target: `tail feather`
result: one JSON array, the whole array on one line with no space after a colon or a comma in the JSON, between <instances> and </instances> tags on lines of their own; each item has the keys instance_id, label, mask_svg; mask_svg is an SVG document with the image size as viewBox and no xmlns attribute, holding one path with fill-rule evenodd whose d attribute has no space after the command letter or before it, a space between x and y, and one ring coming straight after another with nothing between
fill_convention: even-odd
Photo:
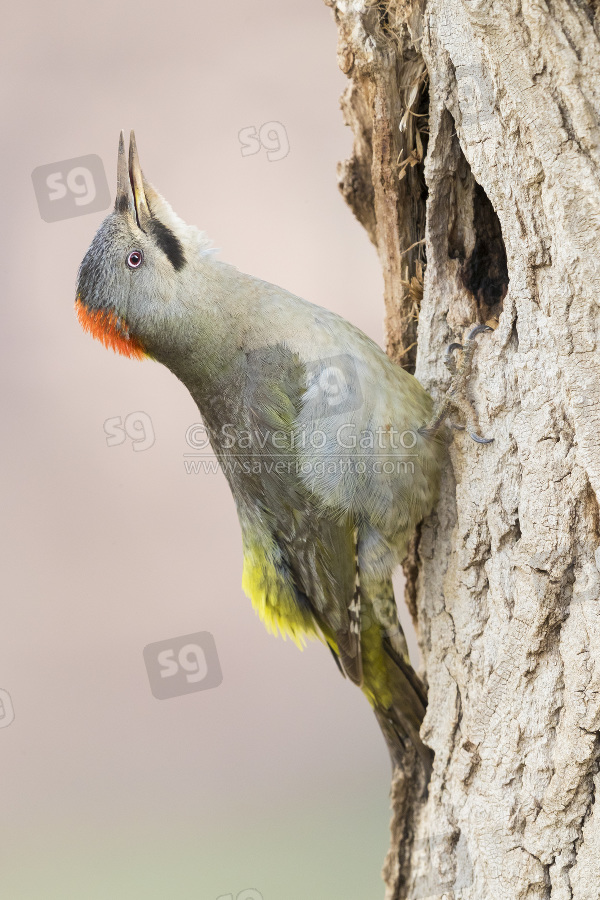
<instances>
[{"instance_id":1,"label":"tail feather","mask_svg":"<svg viewBox=\"0 0 600 900\"><path fill-rule=\"evenodd\" d=\"M433 754L423 743L420 736L420 730L425 714L427 701L425 689L409 662L404 635L398 621L396 608L391 581L375 585L370 583L363 591L363 604L369 606L370 620L368 626L362 633L362 648L364 679L363 690L372 706L388 746L393 766L403 766L412 746L420 758L427 780L431 772Z\"/></svg>"},{"instance_id":2,"label":"tail feather","mask_svg":"<svg viewBox=\"0 0 600 900\"><path fill-rule=\"evenodd\" d=\"M387 744L393 766L403 766L412 745L422 763L426 781L428 781L432 770L433 755L430 749L423 744L420 735L420 729L426 712L426 696L423 686L412 668L384 641L383 648L392 686L391 702L381 702L376 699L373 705L374 711Z\"/></svg>"}]
</instances>

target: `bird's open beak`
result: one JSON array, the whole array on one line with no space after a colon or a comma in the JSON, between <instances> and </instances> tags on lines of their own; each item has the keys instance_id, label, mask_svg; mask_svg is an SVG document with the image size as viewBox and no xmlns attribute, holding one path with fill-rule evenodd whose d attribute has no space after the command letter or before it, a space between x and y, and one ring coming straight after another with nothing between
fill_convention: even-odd
<instances>
[{"instance_id":1,"label":"bird's open beak","mask_svg":"<svg viewBox=\"0 0 600 900\"><path fill-rule=\"evenodd\" d=\"M143 176L139 161L134 133L132 130L130 134L129 157L128 161L125 153L124 134L120 133L117 176L117 193L115 203L115 210L120 212L129 213L142 230L146 232L146 226L151 216L145 192Z\"/></svg>"}]
</instances>

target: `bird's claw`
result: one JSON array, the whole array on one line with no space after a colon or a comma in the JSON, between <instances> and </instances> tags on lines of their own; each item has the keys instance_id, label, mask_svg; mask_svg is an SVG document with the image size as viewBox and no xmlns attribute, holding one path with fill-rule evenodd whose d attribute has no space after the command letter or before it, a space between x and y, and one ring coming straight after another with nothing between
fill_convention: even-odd
<instances>
[{"instance_id":1,"label":"bird's claw","mask_svg":"<svg viewBox=\"0 0 600 900\"><path fill-rule=\"evenodd\" d=\"M475 339L479 334L493 330L489 325L479 324L472 328L464 345L455 341L449 345L446 351L444 363L453 375L451 384L441 405L431 422L420 430L423 434L432 435L437 431L448 414L450 406L454 407L462 412L467 423L467 432L474 441L480 444L488 444L493 442L493 438L484 438L477 434L477 419L473 408L467 397L466 388L471 371L472 360L475 348ZM457 350L462 350L462 359L458 367L453 354ZM465 426L453 426L461 429Z\"/></svg>"},{"instance_id":2,"label":"bird's claw","mask_svg":"<svg viewBox=\"0 0 600 900\"><path fill-rule=\"evenodd\" d=\"M483 324L479 324L473 328L469 334L467 340L472 341L478 334L495 330L487 325Z\"/></svg>"},{"instance_id":3,"label":"bird's claw","mask_svg":"<svg viewBox=\"0 0 600 900\"><path fill-rule=\"evenodd\" d=\"M464 350L463 345L457 342L455 342L450 344L447 348L444 361L445 365L452 374L455 375L457 370L456 363L453 353L456 350Z\"/></svg>"},{"instance_id":4,"label":"bird's claw","mask_svg":"<svg viewBox=\"0 0 600 900\"><path fill-rule=\"evenodd\" d=\"M468 432L470 437L476 442L480 444L488 444L493 442L495 438L484 438L472 432Z\"/></svg>"}]
</instances>

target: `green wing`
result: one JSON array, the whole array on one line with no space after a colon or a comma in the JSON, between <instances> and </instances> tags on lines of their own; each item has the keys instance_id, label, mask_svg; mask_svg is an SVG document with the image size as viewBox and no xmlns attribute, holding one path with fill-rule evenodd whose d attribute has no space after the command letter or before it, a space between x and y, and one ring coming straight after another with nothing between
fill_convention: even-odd
<instances>
[{"instance_id":1,"label":"green wing","mask_svg":"<svg viewBox=\"0 0 600 900\"><path fill-rule=\"evenodd\" d=\"M357 592L356 536L353 521L347 516L338 522L323 512L322 507L299 475L296 425L306 387L306 372L298 357L281 345L244 354L236 380L240 401L235 410L238 429L250 437L234 454L221 451L237 506L243 532L244 566L243 586L267 627L301 642L304 635L321 634L340 658L343 669L352 680L360 684L362 677L360 642L360 607Z\"/></svg>"}]
</instances>

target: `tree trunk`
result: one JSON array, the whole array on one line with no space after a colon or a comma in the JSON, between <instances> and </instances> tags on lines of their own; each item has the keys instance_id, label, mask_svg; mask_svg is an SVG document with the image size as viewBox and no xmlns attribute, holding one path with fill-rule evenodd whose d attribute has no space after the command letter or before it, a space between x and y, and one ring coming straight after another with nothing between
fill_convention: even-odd
<instances>
[{"instance_id":1,"label":"tree trunk","mask_svg":"<svg viewBox=\"0 0 600 900\"><path fill-rule=\"evenodd\" d=\"M600 784L600 557L598 515L600 484L600 67L598 7L583 0L437 0L411 5L407 0L329 0L339 28L339 62L350 81L341 105L356 138L352 158L340 165L340 189L377 247L384 273L388 351L439 400L451 379L443 364L445 347L474 323L492 321L496 330L479 338L471 390L483 434L495 437L491 446L475 445L464 432L454 431L437 511L423 524L406 567L408 601L418 632L430 702L421 734L436 755L428 796L419 800L410 784L411 772L396 771L393 786L392 842L384 870L388 898L462 897L471 900L593 900L600 897L600 811L593 803Z\"/></svg>"}]
</instances>

